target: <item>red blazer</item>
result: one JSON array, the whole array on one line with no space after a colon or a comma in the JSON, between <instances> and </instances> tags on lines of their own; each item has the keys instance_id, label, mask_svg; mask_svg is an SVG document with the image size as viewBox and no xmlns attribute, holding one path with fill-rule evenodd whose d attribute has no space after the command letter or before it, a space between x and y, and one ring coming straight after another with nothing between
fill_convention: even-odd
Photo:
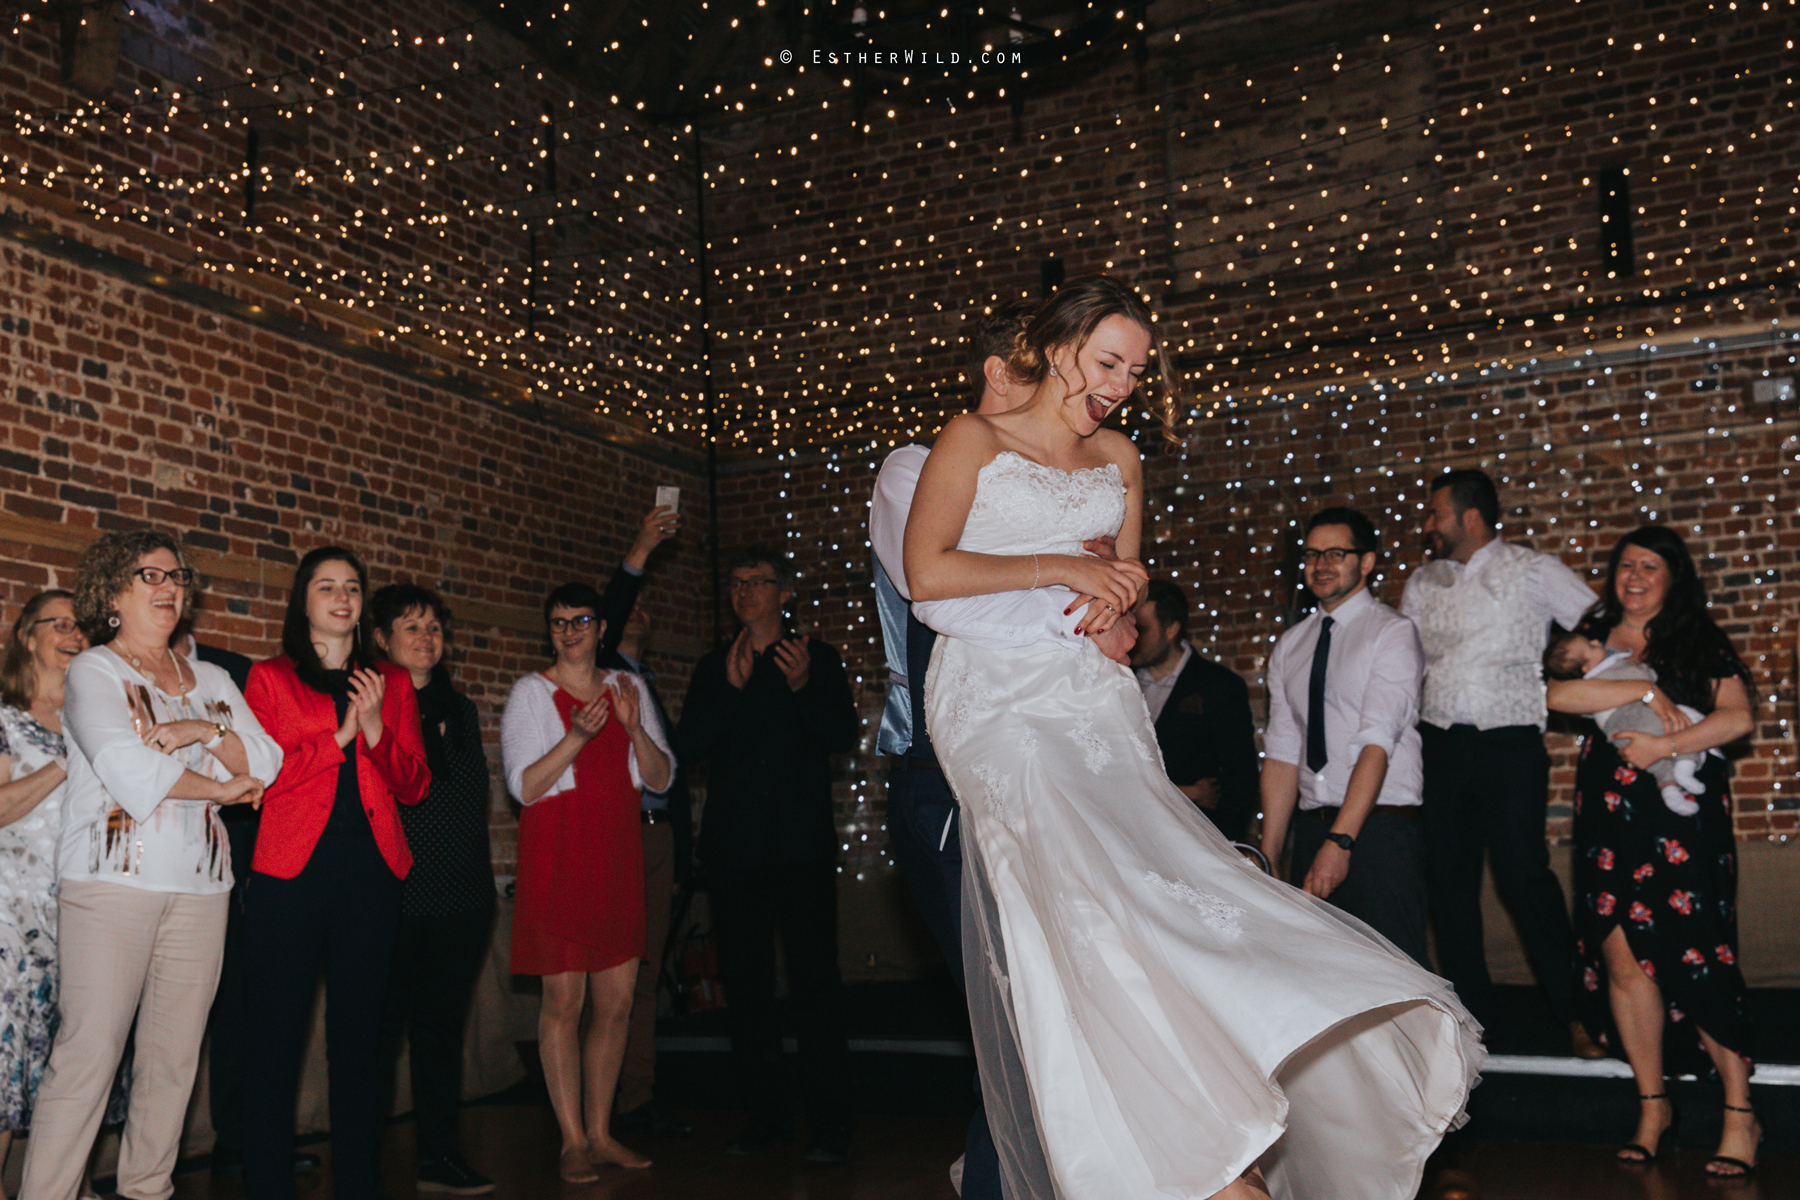
<instances>
[{"instance_id":1,"label":"red blazer","mask_svg":"<svg viewBox=\"0 0 1800 1200\"><path fill-rule=\"evenodd\" d=\"M278 878L293 878L305 866L326 825L334 804L338 770L346 756L335 740L339 724L332 698L303 684L291 659L283 656L254 664L244 696L254 714L284 751L282 770L264 795L252 869ZM359 731L357 738L357 773L363 805L384 860L397 877L405 878L413 861L395 803L418 804L428 792L430 776L423 749L415 693L408 673L390 663L379 663L386 683L382 708L383 733L376 747L369 749Z\"/></svg>"}]
</instances>

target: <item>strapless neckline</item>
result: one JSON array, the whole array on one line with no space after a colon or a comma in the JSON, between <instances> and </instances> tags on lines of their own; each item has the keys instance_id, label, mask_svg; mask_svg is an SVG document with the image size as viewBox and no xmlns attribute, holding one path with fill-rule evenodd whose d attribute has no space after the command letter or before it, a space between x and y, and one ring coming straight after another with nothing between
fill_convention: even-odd
<instances>
[{"instance_id":1,"label":"strapless neckline","mask_svg":"<svg viewBox=\"0 0 1800 1200\"><path fill-rule=\"evenodd\" d=\"M1085 467L1067 470L1034 460L1015 450L1007 449L1001 451L979 469L978 478L1000 463L1002 459L1010 458L1036 469L1069 478L1074 478L1091 473L1099 473L1119 476L1120 472L1116 463L1109 462L1097 467Z\"/></svg>"}]
</instances>

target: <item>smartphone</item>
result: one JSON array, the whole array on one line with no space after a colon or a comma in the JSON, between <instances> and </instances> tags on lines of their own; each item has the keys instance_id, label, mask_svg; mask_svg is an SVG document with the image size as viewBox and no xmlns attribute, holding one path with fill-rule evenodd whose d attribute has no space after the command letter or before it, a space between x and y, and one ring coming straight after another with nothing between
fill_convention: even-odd
<instances>
[{"instance_id":1,"label":"smartphone","mask_svg":"<svg viewBox=\"0 0 1800 1200\"><path fill-rule=\"evenodd\" d=\"M656 490L655 503L653 507L660 508L666 507L675 513L679 513L680 487L660 486Z\"/></svg>"}]
</instances>

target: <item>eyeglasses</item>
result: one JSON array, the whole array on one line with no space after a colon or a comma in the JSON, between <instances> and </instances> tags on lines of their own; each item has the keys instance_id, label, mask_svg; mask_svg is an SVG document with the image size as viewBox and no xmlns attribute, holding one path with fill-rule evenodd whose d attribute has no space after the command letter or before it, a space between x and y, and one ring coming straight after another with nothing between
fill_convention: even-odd
<instances>
[{"instance_id":1,"label":"eyeglasses","mask_svg":"<svg viewBox=\"0 0 1800 1200\"><path fill-rule=\"evenodd\" d=\"M67 635L77 631L78 625L75 619L68 617L57 617L55 618L41 618L32 623L31 628L47 624L51 625L55 633L59 635Z\"/></svg>"},{"instance_id":2,"label":"eyeglasses","mask_svg":"<svg viewBox=\"0 0 1800 1200\"><path fill-rule=\"evenodd\" d=\"M1301 559L1304 565L1310 566L1321 561L1334 565L1340 564L1344 559L1359 554L1354 548L1335 548L1319 549L1307 548L1302 551Z\"/></svg>"},{"instance_id":3,"label":"eyeglasses","mask_svg":"<svg viewBox=\"0 0 1800 1200\"><path fill-rule=\"evenodd\" d=\"M174 582L179 588L191 586L195 578L195 572L187 568L179 568L171 570L147 566L134 570L130 574L153 587L161 586L166 580Z\"/></svg>"},{"instance_id":4,"label":"eyeglasses","mask_svg":"<svg viewBox=\"0 0 1800 1200\"><path fill-rule=\"evenodd\" d=\"M727 582L726 588L728 592L732 593L764 587L775 586L779 583L777 579L765 577L764 578L742 579L732 579Z\"/></svg>"},{"instance_id":5,"label":"eyeglasses","mask_svg":"<svg viewBox=\"0 0 1800 1200\"><path fill-rule=\"evenodd\" d=\"M587 614L569 618L557 617L550 618L548 622L550 630L554 633L560 633L566 631L584 631L592 625L595 619L593 615Z\"/></svg>"}]
</instances>

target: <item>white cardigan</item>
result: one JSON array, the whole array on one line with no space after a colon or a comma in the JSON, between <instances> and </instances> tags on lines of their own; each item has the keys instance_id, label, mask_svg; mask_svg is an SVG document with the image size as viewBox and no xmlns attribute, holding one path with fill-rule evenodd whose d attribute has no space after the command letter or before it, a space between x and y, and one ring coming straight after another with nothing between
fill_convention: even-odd
<instances>
[{"instance_id":1,"label":"white cardigan","mask_svg":"<svg viewBox=\"0 0 1800 1200\"><path fill-rule=\"evenodd\" d=\"M547 755L568 731L553 701L557 686L541 672L534 672L519 679L510 691L501 717L501 743L503 766L509 792L523 804L531 804L575 788L573 763L537 801L522 800L524 770ZM639 677L627 671L605 671L602 681L627 680L635 689L639 700L641 724L649 738L669 758L671 783L677 766L655 705L651 702ZM633 784L641 791L645 787L634 747L628 752L628 766Z\"/></svg>"}]
</instances>

